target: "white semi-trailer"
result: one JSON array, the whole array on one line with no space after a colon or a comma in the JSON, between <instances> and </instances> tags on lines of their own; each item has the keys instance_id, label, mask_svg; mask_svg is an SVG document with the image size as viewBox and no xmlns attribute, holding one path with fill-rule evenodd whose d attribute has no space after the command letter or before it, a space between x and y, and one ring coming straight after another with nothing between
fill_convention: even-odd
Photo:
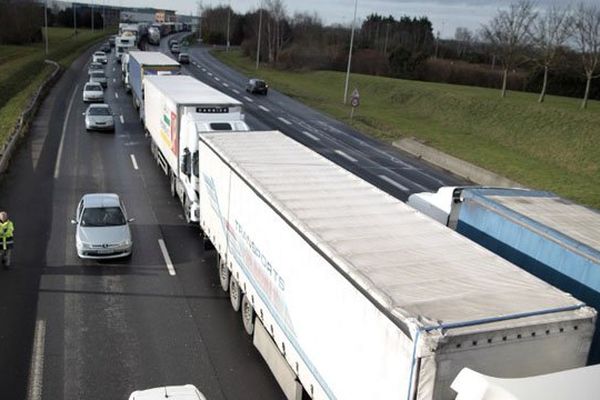
<instances>
[{"instance_id":1,"label":"white semi-trailer","mask_svg":"<svg viewBox=\"0 0 600 400\"><path fill-rule=\"evenodd\" d=\"M250 130L244 121L242 103L208 86L189 76L179 76L145 76L143 81L144 97L143 122L146 130L152 138L151 144L152 152L160 166L170 179L172 196L177 195L182 203L186 219L190 222L197 223L199 214L198 195L198 140L203 133L217 131L237 132Z\"/></svg>"},{"instance_id":2,"label":"white semi-trailer","mask_svg":"<svg viewBox=\"0 0 600 400\"><path fill-rule=\"evenodd\" d=\"M143 119L143 106L144 94L143 81L147 76L162 75L176 75L180 73L181 67L179 63L161 52L143 51L130 51L127 60L127 67L126 80L132 93L134 107L139 110L141 119Z\"/></svg>"},{"instance_id":3,"label":"white semi-trailer","mask_svg":"<svg viewBox=\"0 0 600 400\"><path fill-rule=\"evenodd\" d=\"M303 388L313 399L450 399L456 396L449 385L465 366L492 376L515 378L585 366L597 313L573 297L550 286L489 251L436 222L279 132L245 132L236 134L210 133L199 136L199 184L200 226L218 252L219 275L223 288L229 290L233 309L241 309L243 325L270 366L288 398L299 399Z\"/></svg>"},{"instance_id":4,"label":"white semi-trailer","mask_svg":"<svg viewBox=\"0 0 600 400\"><path fill-rule=\"evenodd\" d=\"M134 49L136 44L136 37L132 32L126 31L121 35L116 37L115 42L115 54L118 62L121 63L123 55L127 53L130 49Z\"/></svg>"}]
</instances>

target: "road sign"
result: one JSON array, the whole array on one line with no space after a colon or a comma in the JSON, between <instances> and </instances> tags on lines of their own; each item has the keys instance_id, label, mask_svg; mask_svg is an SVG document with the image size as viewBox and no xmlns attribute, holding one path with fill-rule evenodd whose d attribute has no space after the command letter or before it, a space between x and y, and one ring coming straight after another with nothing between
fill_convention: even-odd
<instances>
[{"instance_id":1,"label":"road sign","mask_svg":"<svg viewBox=\"0 0 600 400\"><path fill-rule=\"evenodd\" d=\"M360 96L359 92L357 88L355 88L351 96L351 104L354 109L360 105Z\"/></svg>"}]
</instances>

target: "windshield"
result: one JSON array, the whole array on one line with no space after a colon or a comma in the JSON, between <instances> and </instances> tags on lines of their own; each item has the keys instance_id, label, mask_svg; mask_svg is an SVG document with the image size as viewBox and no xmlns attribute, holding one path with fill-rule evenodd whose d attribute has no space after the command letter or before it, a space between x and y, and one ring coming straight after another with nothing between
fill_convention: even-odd
<instances>
[{"instance_id":1,"label":"windshield","mask_svg":"<svg viewBox=\"0 0 600 400\"><path fill-rule=\"evenodd\" d=\"M102 116L107 116L111 115L110 109L107 107L90 107L89 111L89 115Z\"/></svg>"},{"instance_id":2,"label":"windshield","mask_svg":"<svg viewBox=\"0 0 600 400\"><path fill-rule=\"evenodd\" d=\"M85 90L88 91L102 91L102 89L100 85L86 85Z\"/></svg>"},{"instance_id":3,"label":"windshield","mask_svg":"<svg viewBox=\"0 0 600 400\"><path fill-rule=\"evenodd\" d=\"M97 208L86 208L83 213L80 226L93 227L116 226L125 225L126 221L124 215L119 207L99 207Z\"/></svg>"},{"instance_id":4,"label":"windshield","mask_svg":"<svg viewBox=\"0 0 600 400\"><path fill-rule=\"evenodd\" d=\"M104 71L93 71L91 75L91 76L95 77L99 77L101 78L105 77L105 75Z\"/></svg>"}]
</instances>

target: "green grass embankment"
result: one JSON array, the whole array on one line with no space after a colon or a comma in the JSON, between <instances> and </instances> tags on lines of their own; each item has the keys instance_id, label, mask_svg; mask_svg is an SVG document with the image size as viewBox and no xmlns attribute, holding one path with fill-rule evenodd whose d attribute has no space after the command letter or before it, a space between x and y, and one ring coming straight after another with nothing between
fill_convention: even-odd
<instances>
[{"instance_id":1,"label":"green grass embankment","mask_svg":"<svg viewBox=\"0 0 600 400\"><path fill-rule=\"evenodd\" d=\"M78 35L74 36L72 29L64 28L49 28L49 53L46 57L44 43L30 46L0 46L0 146L4 144L22 112L25 108L29 99L35 92L43 81L52 73L54 67L45 63L44 59L51 59L66 67L72 63L76 58L92 44L108 34L107 32L97 31L93 33L89 30L79 30Z\"/></svg>"},{"instance_id":2,"label":"green grass embankment","mask_svg":"<svg viewBox=\"0 0 600 400\"><path fill-rule=\"evenodd\" d=\"M537 94L510 91L507 98L501 100L499 91L491 89L386 78L354 74L351 78L350 90L357 86L361 95L361 106L354 117L353 126L362 131L389 142L400 138L413 136L442 151L498 173L533 188L552 191L576 201L600 209L600 101L591 101L587 110L579 110L580 100L549 95L543 104L537 103ZM297 72L282 71L263 67L257 73L253 61L234 51L228 53L216 51L215 56L249 76L257 76L266 79L272 87L349 124L349 107L342 104L345 74L331 71Z\"/></svg>"}]
</instances>

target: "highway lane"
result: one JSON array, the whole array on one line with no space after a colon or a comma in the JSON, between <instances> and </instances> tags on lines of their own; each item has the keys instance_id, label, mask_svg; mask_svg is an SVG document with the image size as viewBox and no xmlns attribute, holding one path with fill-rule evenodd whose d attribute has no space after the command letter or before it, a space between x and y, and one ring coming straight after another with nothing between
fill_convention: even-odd
<instances>
[{"instance_id":1,"label":"highway lane","mask_svg":"<svg viewBox=\"0 0 600 400\"><path fill-rule=\"evenodd\" d=\"M206 47L193 46L189 49L193 62L185 68L189 74L231 96L243 102L250 126L255 129L254 122L258 121L269 129L278 129L378 187L405 201L411 193L437 190L440 186L451 185L465 185L466 181L446 171L442 171L391 146L371 138L336 120L270 88L268 97L251 95L245 92L246 77L215 59ZM164 39L159 50L170 55ZM180 37L184 34L178 34L173 37Z\"/></svg>"},{"instance_id":2,"label":"highway lane","mask_svg":"<svg viewBox=\"0 0 600 400\"><path fill-rule=\"evenodd\" d=\"M2 183L0 205L8 210L17 227L14 271L0 271L0 382L3 399L124 399L132 390L159 385L193 383L211 399L279 399L283 396L268 368L243 331L239 315L232 311L226 294L221 291L216 273L214 253L203 251L198 231L184 223L179 203L170 196L167 179L155 164L130 97L121 86L119 64L109 62L107 69L109 81L106 97L117 117L116 133L85 132L81 91L86 79L90 50L66 72L43 104L29 136L23 143ZM81 194L98 191L118 192L123 199L130 215L137 219L132 226L134 253L130 260L98 262L78 260L74 246L74 227L69 223ZM169 274L158 240L163 240L176 275Z\"/></svg>"}]
</instances>

